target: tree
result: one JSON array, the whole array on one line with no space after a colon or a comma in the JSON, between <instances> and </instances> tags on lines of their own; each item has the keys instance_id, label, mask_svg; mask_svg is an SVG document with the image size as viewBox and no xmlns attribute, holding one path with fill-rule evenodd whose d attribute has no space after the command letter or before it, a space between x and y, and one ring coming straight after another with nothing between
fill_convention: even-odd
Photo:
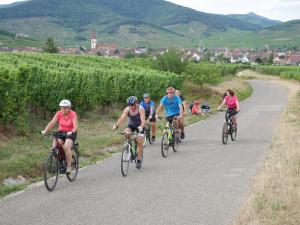
<instances>
[{"instance_id":1,"label":"tree","mask_svg":"<svg viewBox=\"0 0 300 225\"><path fill-rule=\"evenodd\" d=\"M202 61L209 62L210 62L211 55L210 51L205 51L202 57Z\"/></svg>"},{"instance_id":2,"label":"tree","mask_svg":"<svg viewBox=\"0 0 300 225\"><path fill-rule=\"evenodd\" d=\"M274 56L274 54L273 51L268 60L268 64L273 64Z\"/></svg>"},{"instance_id":3,"label":"tree","mask_svg":"<svg viewBox=\"0 0 300 225\"><path fill-rule=\"evenodd\" d=\"M259 57L258 56L255 60L256 63L261 64L263 63L263 60Z\"/></svg>"},{"instance_id":4,"label":"tree","mask_svg":"<svg viewBox=\"0 0 300 225\"><path fill-rule=\"evenodd\" d=\"M128 59L135 58L135 54L132 52L130 51L126 53L124 57L126 58L124 59Z\"/></svg>"},{"instance_id":5,"label":"tree","mask_svg":"<svg viewBox=\"0 0 300 225\"><path fill-rule=\"evenodd\" d=\"M204 84L217 84L219 81L217 68L215 66L211 66L211 64L205 63L201 63L197 64L195 63L191 63L187 65L186 71L186 75L190 81L191 81L195 84L200 86L202 88Z\"/></svg>"},{"instance_id":6,"label":"tree","mask_svg":"<svg viewBox=\"0 0 300 225\"><path fill-rule=\"evenodd\" d=\"M159 70L163 71L167 71L175 73L180 75L181 74L185 71L186 63L182 59L181 53L176 50L169 50L169 51L161 55L157 56L156 64L156 68Z\"/></svg>"},{"instance_id":7,"label":"tree","mask_svg":"<svg viewBox=\"0 0 300 225\"><path fill-rule=\"evenodd\" d=\"M44 52L49 53L58 53L58 49L55 43L53 38L52 37L48 37L50 38L47 38L44 48L43 47Z\"/></svg>"}]
</instances>

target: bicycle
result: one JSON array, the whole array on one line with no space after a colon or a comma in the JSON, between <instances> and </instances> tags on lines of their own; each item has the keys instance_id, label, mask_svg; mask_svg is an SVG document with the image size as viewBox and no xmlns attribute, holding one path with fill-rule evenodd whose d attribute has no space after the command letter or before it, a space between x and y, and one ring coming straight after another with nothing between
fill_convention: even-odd
<instances>
[{"instance_id":1,"label":"bicycle","mask_svg":"<svg viewBox=\"0 0 300 225\"><path fill-rule=\"evenodd\" d=\"M153 144L154 142L154 140L152 138L152 125L150 121L148 120L150 119L147 119L145 125L145 133L144 148L146 145L147 140L150 143L148 144Z\"/></svg>"},{"instance_id":2,"label":"bicycle","mask_svg":"<svg viewBox=\"0 0 300 225\"><path fill-rule=\"evenodd\" d=\"M177 127L177 119L175 116L170 122L170 118L166 117L167 118L163 118L168 121L167 122L164 129L161 142L161 150L163 158L166 158L168 154L169 148L171 145L172 147L174 152L178 152L180 143L182 142L180 129L175 128Z\"/></svg>"},{"instance_id":3,"label":"bicycle","mask_svg":"<svg viewBox=\"0 0 300 225\"><path fill-rule=\"evenodd\" d=\"M224 145L227 144L228 140L228 136L230 135L233 142L236 140L237 132L237 128L233 126L233 121L232 117L235 115L229 115L231 114L227 111L226 110L225 118L225 122L222 129L222 141Z\"/></svg>"},{"instance_id":4,"label":"bicycle","mask_svg":"<svg viewBox=\"0 0 300 225\"><path fill-rule=\"evenodd\" d=\"M126 177L128 174L129 167L130 163L134 162L135 164L137 163L138 155L137 147L137 143L136 139L138 135L137 133L132 133L120 132L116 134L119 134L125 136L122 153L121 160L121 171L123 176ZM142 156L142 162L143 160L143 154Z\"/></svg>"},{"instance_id":5,"label":"bicycle","mask_svg":"<svg viewBox=\"0 0 300 225\"><path fill-rule=\"evenodd\" d=\"M72 170L70 174L66 174L66 172L67 166L66 157L64 151L62 147L58 142L57 140L60 138L66 138L67 134L65 133L55 132L53 132L50 134L46 136L53 136L55 140L56 138L57 146L54 148L52 148L47 159L45 160L44 167L44 181L46 189L50 192L54 190L57 184L59 174L65 174L67 178L70 182L74 182L78 174L79 166L79 145L77 142L73 144L72 149Z\"/></svg>"}]
</instances>

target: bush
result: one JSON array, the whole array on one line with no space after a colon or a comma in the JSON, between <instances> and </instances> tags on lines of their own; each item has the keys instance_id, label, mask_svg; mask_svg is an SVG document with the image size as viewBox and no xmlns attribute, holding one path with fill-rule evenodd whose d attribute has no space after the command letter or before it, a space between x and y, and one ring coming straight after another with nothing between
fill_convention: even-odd
<instances>
[{"instance_id":1,"label":"bush","mask_svg":"<svg viewBox=\"0 0 300 225\"><path fill-rule=\"evenodd\" d=\"M183 63L181 53L176 50L169 50L169 51L161 55L159 55L157 56L156 65L156 69L160 70L161 71L167 71L175 73L179 75L181 75L185 70L186 66L186 62L184 62Z\"/></svg>"}]
</instances>

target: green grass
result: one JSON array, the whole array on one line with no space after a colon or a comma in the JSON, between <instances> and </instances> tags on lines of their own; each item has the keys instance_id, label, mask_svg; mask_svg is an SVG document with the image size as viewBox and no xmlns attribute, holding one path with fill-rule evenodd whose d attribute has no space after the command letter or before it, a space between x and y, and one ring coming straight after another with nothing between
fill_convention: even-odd
<instances>
[{"instance_id":1,"label":"green grass","mask_svg":"<svg viewBox=\"0 0 300 225\"><path fill-rule=\"evenodd\" d=\"M27 185L15 185L11 186L0 186L0 199L10 194L11 193L23 190L26 186Z\"/></svg>"}]
</instances>

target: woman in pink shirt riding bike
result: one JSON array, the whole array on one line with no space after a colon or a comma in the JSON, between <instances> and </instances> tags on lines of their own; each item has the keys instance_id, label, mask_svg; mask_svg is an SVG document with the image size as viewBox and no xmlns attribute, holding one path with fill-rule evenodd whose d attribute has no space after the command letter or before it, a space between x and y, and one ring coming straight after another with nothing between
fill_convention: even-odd
<instances>
[{"instance_id":1,"label":"woman in pink shirt riding bike","mask_svg":"<svg viewBox=\"0 0 300 225\"><path fill-rule=\"evenodd\" d=\"M75 140L76 140L77 135L78 123L77 116L76 112L72 111L71 106L71 102L68 100L62 100L59 105L61 110L56 113L54 117L46 127L41 133L45 136L55 125L58 122L59 127L58 130L62 135L58 140L59 144L63 147L66 157L67 164L67 168L66 173L71 173L72 154L72 150L71 149ZM57 145L56 140L54 140L53 145L54 148Z\"/></svg>"},{"instance_id":2,"label":"woman in pink shirt riding bike","mask_svg":"<svg viewBox=\"0 0 300 225\"><path fill-rule=\"evenodd\" d=\"M231 117L232 115L234 127L238 128L237 127L237 120L236 116L239 111L240 111L238 99L233 90L229 89L228 89L222 103L221 104L218 108L218 110L221 110L223 106L227 105L226 106L228 107L227 112Z\"/></svg>"}]
</instances>

